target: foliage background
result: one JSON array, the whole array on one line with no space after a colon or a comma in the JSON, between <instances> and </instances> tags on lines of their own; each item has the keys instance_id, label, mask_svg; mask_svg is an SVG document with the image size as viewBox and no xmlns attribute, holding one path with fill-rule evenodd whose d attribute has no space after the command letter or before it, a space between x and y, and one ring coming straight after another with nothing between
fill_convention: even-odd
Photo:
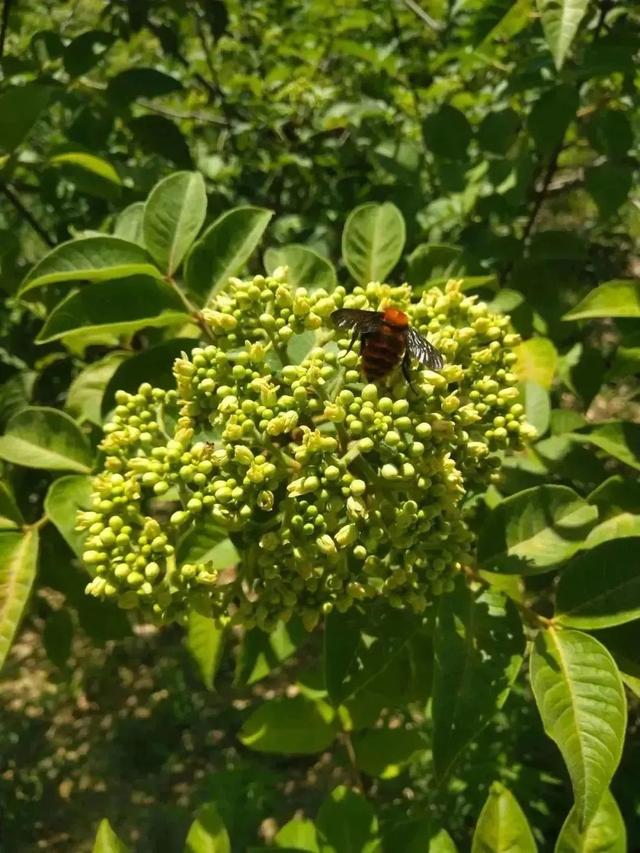
<instances>
[{"instance_id":1,"label":"foliage background","mask_svg":"<svg viewBox=\"0 0 640 853\"><path fill-rule=\"evenodd\" d=\"M276 211L262 242L263 250L301 242L334 262L341 282L350 278L341 250L342 228L351 209L365 202L393 202L406 221L406 251L390 277L415 286L458 274L498 310L508 311L525 342L518 363L527 413L541 435L533 450L505 460L503 482L480 498L482 512L529 487L565 485L583 501L611 475L624 478L597 500L601 530L590 544L640 535L637 372L640 355L637 285L639 115L637 111L640 16L627 4L469 0L460 3L341 0L227 2L4 2L1 32L0 150L0 286L5 297L0 329L0 426L29 405L65 410L84 431L93 451L100 437L102 394L117 365L178 336L177 327L101 330L37 344L43 321L71 287L63 281L26 299L16 293L27 272L52 246L95 231L131 234L145 198L160 179L180 170L198 171L206 180L209 222L234 207L254 204ZM352 736L342 731L332 748L303 758L251 751L236 736L262 700L288 695L300 684L317 685L322 637L233 635L220 665L215 695L207 690L176 626L158 632L82 595L86 580L57 520L41 525L39 569L22 628L3 671L1 744L2 842L8 849L91 849L98 821L106 815L121 837L141 850L180 849L198 805L216 801L236 850L261 845L301 807L312 818L336 785L365 786L369 808L375 809L389 849L405 813L446 828L461 850L467 849L492 781L504 782L525 811L541 850L551 849L572 803L571 788L557 748L546 738L524 671L505 705L465 751L450 779L437 786L431 756L430 675L423 672L409 697L387 682L378 725L408 733L407 743L370 747L378 763L353 754ZM638 539L621 544L626 587L594 629L615 656L630 688L628 737L612 790L624 817L631 850L640 836L637 739L638 593L634 588ZM44 498L61 472L12 464L10 456L3 464L2 516L12 519L14 501L28 526L43 518ZM553 573L505 582L512 596L544 617L552 615L557 566ZM263 269L257 252L245 266L252 273ZM348 802L347 820L357 821L359 805ZM630 283L593 290L611 280ZM577 9L559 21L557 9ZM579 302L584 313L565 318Z\"/></svg>"}]
</instances>

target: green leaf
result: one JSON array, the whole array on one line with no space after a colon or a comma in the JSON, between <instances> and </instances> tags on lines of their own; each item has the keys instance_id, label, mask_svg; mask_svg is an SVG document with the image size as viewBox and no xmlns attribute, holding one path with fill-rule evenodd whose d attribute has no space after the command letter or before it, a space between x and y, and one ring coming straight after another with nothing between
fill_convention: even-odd
<instances>
[{"instance_id":1,"label":"green leaf","mask_svg":"<svg viewBox=\"0 0 640 853\"><path fill-rule=\"evenodd\" d=\"M56 409L43 407L26 407L10 420L5 433L0 439L0 458L18 465L49 470L88 472L92 464L92 455L86 438L72 418Z\"/></svg>"},{"instance_id":2,"label":"green leaf","mask_svg":"<svg viewBox=\"0 0 640 853\"><path fill-rule=\"evenodd\" d=\"M554 853L627 853L626 829L623 818L619 808L611 792L606 791L594 816L584 831L580 831L578 816L576 811L573 807L563 825L555 845Z\"/></svg>"},{"instance_id":3,"label":"green leaf","mask_svg":"<svg viewBox=\"0 0 640 853\"><path fill-rule=\"evenodd\" d=\"M267 633L258 628L247 631L240 646L234 682L237 685L248 686L262 679L292 655L309 635L298 621L292 620L287 624L280 622L274 631Z\"/></svg>"},{"instance_id":4,"label":"green leaf","mask_svg":"<svg viewBox=\"0 0 640 853\"><path fill-rule=\"evenodd\" d=\"M449 160L459 160L465 157L467 149L472 137L471 127L464 113L449 104L443 104L437 112L427 116L423 123L423 134L425 145L438 157Z\"/></svg>"},{"instance_id":5,"label":"green leaf","mask_svg":"<svg viewBox=\"0 0 640 853\"><path fill-rule=\"evenodd\" d=\"M609 109L600 106L594 113L586 127L587 136L594 149L607 156L614 159L624 158L633 144L633 130L627 113L619 109Z\"/></svg>"},{"instance_id":6,"label":"green leaf","mask_svg":"<svg viewBox=\"0 0 640 853\"><path fill-rule=\"evenodd\" d=\"M0 532L0 668L3 666L25 609L36 573L39 547L39 537L37 529L30 529L25 532Z\"/></svg>"},{"instance_id":7,"label":"green leaf","mask_svg":"<svg viewBox=\"0 0 640 853\"><path fill-rule=\"evenodd\" d=\"M537 148L541 155L546 158L550 157L556 148L561 145L570 122L574 119L578 108L579 100L577 87L569 85L559 85L543 93L535 102L529 117L528 126Z\"/></svg>"},{"instance_id":8,"label":"green leaf","mask_svg":"<svg viewBox=\"0 0 640 853\"><path fill-rule=\"evenodd\" d=\"M408 820L394 826L390 830L386 830L384 840L384 850L393 853L400 851L404 853L457 853L457 849L450 836L444 829L433 826L427 817L418 819Z\"/></svg>"},{"instance_id":9,"label":"green leaf","mask_svg":"<svg viewBox=\"0 0 640 853\"><path fill-rule=\"evenodd\" d=\"M378 824L371 804L360 795L341 785L332 791L319 810L316 821L316 826L320 842L320 853L379 853L381 847L378 837Z\"/></svg>"},{"instance_id":10,"label":"green leaf","mask_svg":"<svg viewBox=\"0 0 640 853\"><path fill-rule=\"evenodd\" d=\"M0 481L0 532L7 530L14 530L20 528L24 523L24 519L20 510L14 499L11 489L7 483Z\"/></svg>"},{"instance_id":11,"label":"green leaf","mask_svg":"<svg viewBox=\"0 0 640 853\"><path fill-rule=\"evenodd\" d=\"M626 480L620 476L614 476L605 481L590 494L588 499L590 503L595 504L599 510L600 523L592 529L585 543L585 548L592 548L606 541L614 539L640 536L640 483Z\"/></svg>"},{"instance_id":12,"label":"green leaf","mask_svg":"<svg viewBox=\"0 0 640 853\"><path fill-rule=\"evenodd\" d=\"M135 202L124 209L116 218L114 229L114 236L140 246L144 246L142 223L145 206L143 202Z\"/></svg>"},{"instance_id":13,"label":"green leaf","mask_svg":"<svg viewBox=\"0 0 640 853\"><path fill-rule=\"evenodd\" d=\"M275 847L280 848L288 848L303 851L307 853L319 853L319 849L316 829L314 823L310 820L302 818L293 818L280 829L274 838Z\"/></svg>"},{"instance_id":14,"label":"green leaf","mask_svg":"<svg viewBox=\"0 0 640 853\"><path fill-rule=\"evenodd\" d=\"M197 523L186 535L180 543L178 550L178 563L211 562L214 569L224 569L236 565L239 559L238 552L224 530L210 520L205 518Z\"/></svg>"},{"instance_id":15,"label":"green leaf","mask_svg":"<svg viewBox=\"0 0 640 853\"><path fill-rule=\"evenodd\" d=\"M98 331L117 335L130 334L147 327L161 327L189 321L189 317L180 298L169 286L158 280L144 276L134 276L127 278L96 282L71 293L53 309L36 339L36 343L47 343L79 332L86 333Z\"/></svg>"},{"instance_id":16,"label":"green leaf","mask_svg":"<svg viewBox=\"0 0 640 853\"><path fill-rule=\"evenodd\" d=\"M546 732L557 744L562 754L572 783L579 828L582 832L596 813L620 760L626 725L626 703L623 685L615 662L605 647L591 636L572 630L545 630L538 634L530 660L531 684Z\"/></svg>"},{"instance_id":17,"label":"green leaf","mask_svg":"<svg viewBox=\"0 0 640 853\"><path fill-rule=\"evenodd\" d=\"M550 570L565 561L581 548L589 531L596 521L598 513L596 507L591 506L569 487L557 485L541 485L520 492L504 500L491 511L481 529L478 542L478 558L484 568L490 571L518 574L536 574Z\"/></svg>"},{"instance_id":18,"label":"green leaf","mask_svg":"<svg viewBox=\"0 0 640 853\"><path fill-rule=\"evenodd\" d=\"M209 227L195 244L187 258L185 266L185 282L187 289L199 305L206 305L213 295L226 286L229 278L240 272L256 248L274 212L263 208L246 206L234 208L221 216Z\"/></svg>"},{"instance_id":19,"label":"green leaf","mask_svg":"<svg viewBox=\"0 0 640 853\"><path fill-rule=\"evenodd\" d=\"M521 382L535 382L546 390L550 389L556 372L558 361L557 351L552 341L548 338L534 337L518 345L515 350L517 356L516 371Z\"/></svg>"},{"instance_id":20,"label":"green leaf","mask_svg":"<svg viewBox=\"0 0 640 853\"><path fill-rule=\"evenodd\" d=\"M187 141L176 123L161 115L142 115L130 120L128 126L142 149L147 153L156 154L179 168L189 168L193 165L190 150Z\"/></svg>"},{"instance_id":21,"label":"green leaf","mask_svg":"<svg viewBox=\"0 0 640 853\"><path fill-rule=\"evenodd\" d=\"M20 289L20 294L37 287L63 281L99 281L141 275L161 278L161 274L153 265L150 257L143 248L118 237L105 235L85 237L64 243L55 248L38 263L25 278Z\"/></svg>"},{"instance_id":22,"label":"green leaf","mask_svg":"<svg viewBox=\"0 0 640 853\"><path fill-rule=\"evenodd\" d=\"M245 746L259 752L294 755L303 755L321 752L328 748L335 738L338 728L334 710L326 703L322 701L313 702L302 696L291 698L282 698L267 701L258 707L247 719L240 730L239 739Z\"/></svg>"},{"instance_id":23,"label":"green leaf","mask_svg":"<svg viewBox=\"0 0 640 853\"><path fill-rule=\"evenodd\" d=\"M73 636L73 624L68 609L61 609L56 611L52 611L47 618L43 634L43 644L49 660L57 667L63 668L70 656Z\"/></svg>"},{"instance_id":24,"label":"green leaf","mask_svg":"<svg viewBox=\"0 0 640 853\"><path fill-rule=\"evenodd\" d=\"M97 177L110 182L119 186L122 182L117 172L111 163L104 159L95 155L82 152L66 152L51 157L49 162L53 165L61 165L72 166L88 172Z\"/></svg>"},{"instance_id":25,"label":"green leaf","mask_svg":"<svg viewBox=\"0 0 640 853\"><path fill-rule=\"evenodd\" d=\"M611 421L582 432L575 432L568 434L573 442L590 443L601 449L613 457L635 469L640 470L640 424L624 421Z\"/></svg>"},{"instance_id":26,"label":"green leaf","mask_svg":"<svg viewBox=\"0 0 640 853\"><path fill-rule=\"evenodd\" d=\"M207 205L207 198L204 180L201 174L193 172L177 172L160 181L152 190L145 205L143 217L143 232L145 245L159 266L167 275L172 276L195 239L205 220Z\"/></svg>"},{"instance_id":27,"label":"green leaf","mask_svg":"<svg viewBox=\"0 0 640 853\"><path fill-rule=\"evenodd\" d=\"M77 556L81 556L82 550L83 535L75 530L76 520L76 513L80 510L89 510L91 502L91 478L81 474L61 477L57 479L49 486L44 503L44 508L48 517Z\"/></svg>"},{"instance_id":28,"label":"green leaf","mask_svg":"<svg viewBox=\"0 0 640 853\"><path fill-rule=\"evenodd\" d=\"M521 392L525 408L526 420L537 430L538 436L544 435L549 427L551 409L549 395L547 390L535 382L527 381L522 385Z\"/></svg>"},{"instance_id":29,"label":"green leaf","mask_svg":"<svg viewBox=\"0 0 640 853\"><path fill-rule=\"evenodd\" d=\"M0 153L10 152L19 146L31 129L40 114L49 103L51 95L51 88L37 83L29 83L23 86L12 85L0 95Z\"/></svg>"},{"instance_id":30,"label":"green leaf","mask_svg":"<svg viewBox=\"0 0 640 853\"><path fill-rule=\"evenodd\" d=\"M556 622L576 628L591 629L610 627L640 618L640 537L605 542L576 557L561 574L556 593Z\"/></svg>"},{"instance_id":31,"label":"green leaf","mask_svg":"<svg viewBox=\"0 0 640 853\"><path fill-rule=\"evenodd\" d=\"M640 317L640 280L626 280L622 279L607 282L594 289L576 306L563 316L563 320L576 320L607 317Z\"/></svg>"},{"instance_id":32,"label":"green leaf","mask_svg":"<svg viewBox=\"0 0 640 853\"><path fill-rule=\"evenodd\" d=\"M311 291L322 288L331 293L337 283L335 270L330 261L304 245L292 244L275 248L269 248L264 254L264 263L266 271L270 275L280 266L288 266L288 281L292 287L304 287Z\"/></svg>"},{"instance_id":33,"label":"green leaf","mask_svg":"<svg viewBox=\"0 0 640 853\"><path fill-rule=\"evenodd\" d=\"M408 764L427 749L428 745L418 731L404 728L379 728L359 733L355 735L353 744L356 758L356 764L359 769L371 776L387 779L396 778Z\"/></svg>"},{"instance_id":34,"label":"green leaf","mask_svg":"<svg viewBox=\"0 0 640 853\"><path fill-rule=\"evenodd\" d=\"M121 104L126 104L141 97L151 99L179 91L183 88L179 80L154 68L148 67L140 67L125 69L110 80L107 89L107 97Z\"/></svg>"},{"instance_id":35,"label":"green leaf","mask_svg":"<svg viewBox=\"0 0 640 853\"><path fill-rule=\"evenodd\" d=\"M522 664L525 643L520 619L514 603L497 590L489 589L477 595L469 590L463 577L457 579L455 590L441 597L438 606L434 639L434 654L435 662L432 705L433 721L433 757L437 774L444 778L469 741L474 739L503 705Z\"/></svg>"},{"instance_id":36,"label":"green leaf","mask_svg":"<svg viewBox=\"0 0 640 853\"><path fill-rule=\"evenodd\" d=\"M128 848L117 836L111 827L108 820L105 818L100 822L94 843L93 853L128 853Z\"/></svg>"},{"instance_id":37,"label":"green leaf","mask_svg":"<svg viewBox=\"0 0 640 853\"><path fill-rule=\"evenodd\" d=\"M357 608L351 608L345 614L333 609L325 618L325 627L323 638L324 680L328 695L334 707L341 704L350 692L347 680L347 675L357 659L362 620Z\"/></svg>"},{"instance_id":38,"label":"green leaf","mask_svg":"<svg viewBox=\"0 0 640 853\"><path fill-rule=\"evenodd\" d=\"M488 798L479 816L473 837L471 849L472 853L536 853L537 847L532 832L525 815L514 796L501 783L494 783L491 787Z\"/></svg>"},{"instance_id":39,"label":"green leaf","mask_svg":"<svg viewBox=\"0 0 640 853\"><path fill-rule=\"evenodd\" d=\"M191 349L194 345L194 340L190 338L175 338L136 354L121 363L112 376L107 385L102 398L101 410L103 417L114 405L116 391L120 389L134 394L143 382L148 382L157 387L168 390L176 387L172 369L174 361L182 351Z\"/></svg>"},{"instance_id":40,"label":"green leaf","mask_svg":"<svg viewBox=\"0 0 640 853\"><path fill-rule=\"evenodd\" d=\"M105 389L116 370L126 357L124 352L110 354L101 360L90 364L78 374L69 387L65 408L68 413L78 421L88 421L97 425L102 426L101 405Z\"/></svg>"},{"instance_id":41,"label":"green leaf","mask_svg":"<svg viewBox=\"0 0 640 853\"><path fill-rule=\"evenodd\" d=\"M90 30L80 34L73 39L64 50L63 63L65 69L71 77L78 77L87 73L99 62L116 39L111 33L99 30Z\"/></svg>"},{"instance_id":42,"label":"green leaf","mask_svg":"<svg viewBox=\"0 0 640 853\"><path fill-rule=\"evenodd\" d=\"M231 853L231 844L227 831L217 808L212 802L200 807L195 820L190 827L185 843L184 853Z\"/></svg>"},{"instance_id":43,"label":"green leaf","mask_svg":"<svg viewBox=\"0 0 640 853\"><path fill-rule=\"evenodd\" d=\"M556 68L561 70L568 52L589 5L589 0L535 0L539 12L547 44L552 54Z\"/></svg>"},{"instance_id":44,"label":"green leaf","mask_svg":"<svg viewBox=\"0 0 640 853\"><path fill-rule=\"evenodd\" d=\"M463 266L461 259L462 249L457 246L446 244L419 244L411 254L408 260L407 281L415 286L419 286L434 279L445 278L462 272Z\"/></svg>"},{"instance_id":45,"label":"green leaf","mask_svg":"<svg viewBox=\"0 0 640 853\"><path fill-rule=\"evenodd\" d=\"M515 140L521 125L521 119L513 109L507 108L487 113L480 124L477 136L479 144L484 150L494 154L505 155Z\"/></svg>"},{"instance_id":46,"label":"green leaf","mask_svg":"<svg viewBox=\"0 0 640 853\"><path fill-rule=\"evenodd\" d=\"M400 259L405 244L406 232L404 219L397 207L389 202L383 204L367 203L356 208L348 215L342 234L342 254L346 265L353 278L361 285L371 281L384 281Z\"/></svg>"},{"instance_id":47,"label":"green leaf","mask_svg":"<svg viewBox=\"0 0 640 853\"><path fill-rule=\"evenodd\" d=\"M215 677L222 659L224 645L225 629L215 620L192 610L189 615L186 645L197 666L202 682L208 690L213 690Z\"/></svg>"},{"instance_id":48,"label":"green leaf","mask_svg":"<svg viewBox=\"0 0 640 853\"><path fill-rule=\"evenodd\" d=\"M632 168L625 164L611 163L607 162L585 169L585 187L597 205L602 218L607 219L615 215L628 199L633 184L634 172Z\"/></svg>"}]
</instances>

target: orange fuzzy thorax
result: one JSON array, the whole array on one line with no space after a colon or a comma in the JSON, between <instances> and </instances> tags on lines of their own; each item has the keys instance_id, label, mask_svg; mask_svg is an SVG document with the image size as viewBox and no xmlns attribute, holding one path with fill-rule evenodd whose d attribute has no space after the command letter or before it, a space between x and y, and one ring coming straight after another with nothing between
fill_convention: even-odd
<instances>
[{"instance_id":1,"label":"orange fuzzy thorax","mask_svg":"<svg viewBox=\"0 0 640 853\"><path fill-rule=\"evenodd\" d=\"M392 307L388 307L383 311L384 321L398 327L407 327L409 323L407 315L398 309Z\"/></svg>"}]
</instances>

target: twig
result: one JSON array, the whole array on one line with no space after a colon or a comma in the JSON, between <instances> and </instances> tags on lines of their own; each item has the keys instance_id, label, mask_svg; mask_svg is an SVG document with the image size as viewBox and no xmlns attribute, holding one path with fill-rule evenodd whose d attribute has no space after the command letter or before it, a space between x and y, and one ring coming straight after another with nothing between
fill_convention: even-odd
<instances>
[{"instance_id":1,"label":"twig","mask_svg":"<svg viewBox=\"0 0 640 853\"><path fill-rule=\"evenodd\" d=\"M8 30L8 25L10 9L13 0L3 0L2 17L0 25L0 63L3 57L6 37Z\"/></svg>"},{"instance_id":2,"label":"twig","mask_svg":"<svg viewBox=\"0 0 640 853\"><path fill-rule=\"evenodd\" d=\"M356 756L350 732L343 730L341 734L341 739L348 757L354 788L360 791L361 794L365 795L366 793L362 779L357 764Z\"/></svg>"},{"instance_id":3,"label":"twig","mask_svg":"<svg viewBox=\"0 0 640 853\"><path fill-rule=\"evenodd\" d=\"M191 302L172 276L165 276L165 280L179 297L183 303L188 313L209 340L215 340L211 330L204 319L201 311Z\"/></svg>"},{"instance_id":4,"label":"twig","mask_svg":"<svg viewBox=\"0 0 640 853\"><path fill-rule=\"evenodd\" d=\"M415 0L403 0L405 6L415 14L430 28L436 33L440 33L445 28L441 24L434 19L425 11L421 8Z\"/></svg>"},{"instance_id":5,"label":"twig","mask_svg":"<svg viewBox=\"0 0 640 853\"><path fill-rule=\"evenodd\" d=\"M56 244L55 242L25 206L17 195L13 191L10 187L0 182L0 190L7 198L22 217L33 229L48 247L53 248Z\"/></svg>"}]
</instances>

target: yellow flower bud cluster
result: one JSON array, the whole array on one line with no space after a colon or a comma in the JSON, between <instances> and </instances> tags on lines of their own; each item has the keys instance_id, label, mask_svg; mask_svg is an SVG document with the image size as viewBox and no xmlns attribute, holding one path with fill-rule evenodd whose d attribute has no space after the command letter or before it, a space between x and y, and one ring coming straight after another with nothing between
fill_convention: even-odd
<instances>
[{"instance_id":1,"label":"yellow flower bud cluster","mask_svg":"<svg viewBox=\"0 0 640 853\"><path fill-rule=\"evenodd\" d=\"M190 607L267 630L297 612L309 630L333 607L345 612L354 602L379 599L420 613L434 597L452 587L454 574L469 557L474 544L463 510L464 499L493 480L499 466L497 452L520 447L530 436L512 370L518 341L505 316L496 315L454 281L414 298L409 287L372 283L348 293L340 286L329 292L289 286L285 268L245 282L234 278L204 311L212 341L183 354L175 363L176 390L167 392L144 384L135 395L119 392L112 421L105 426L104 469L95 479L92 512L80 514L78 526L88 531L84 559L95 575L88 588L95 595L114 598L123 607L139 606L160 621L185 617ZM350 335L333 330L329 317L338 307L378 310L388 304L407 312L412 325L438 347L447 360L441 372L412 368L414 392L398 369L375 385L363 380L357 347L347 352ZM223 578L194 544L216 533L229 536L239 555L238 566Z\"/></svg>"}]
</instances>

